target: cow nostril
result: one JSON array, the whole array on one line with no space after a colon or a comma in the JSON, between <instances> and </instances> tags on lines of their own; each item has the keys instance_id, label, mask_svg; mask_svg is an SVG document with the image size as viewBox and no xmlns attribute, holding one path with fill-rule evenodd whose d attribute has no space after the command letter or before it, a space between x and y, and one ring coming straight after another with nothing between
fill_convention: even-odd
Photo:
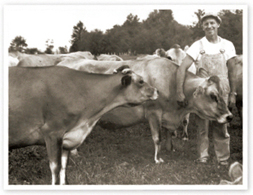
<instances>
[{"instance_id":1,"label":"cow nostril","mask_svg":"<svg viewBox=\"0 0 253 195\"><path fill-rule=\"evenodd\" d=\"M231 122L233 118L233 115L228 115L230 116L226 116L228 117L226 118L228 122Z\"/></svg>"},{"instance_id":2,"label":"cow nostril","mask_svg":"<svg viewBox=\"0 0 253 195\"><path fill-rule=\"evenodd\" d=\"M159 95L159 90L157 90L157 94Z\"/></svg>"}]
</instances>

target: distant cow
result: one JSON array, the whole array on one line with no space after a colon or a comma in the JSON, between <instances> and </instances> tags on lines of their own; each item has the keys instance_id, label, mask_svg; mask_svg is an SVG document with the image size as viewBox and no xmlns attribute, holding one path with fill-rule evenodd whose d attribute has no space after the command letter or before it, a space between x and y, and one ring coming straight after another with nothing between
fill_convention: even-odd
<instances>
[{"instance_id":1,"label":"distant cow","mask_svg":"<svg viewBox=\"0 0 253 195\"><path fill-rule=\"evenodd\" d=\"M187 44L184 48L185 53L189 48L189 46Z\"/></svg>"},{"instance_id":2,"label":"distant cow","mask_svg":"<svg viewBox=\"0 0 253 195\"><path fill-rule=\"evenodd\" d=\"M180 45L176 44L174 44L171 49L169 49L166 53L168 57L169 55L172 59L174 61L179 65L181 64L183 59L185 58L186 54L181 48Z\"/></svg>"},{"instance_id":3,"label":"distant cow","mask_svg":"<svg viewBox=\"0 0 253 195\"><path fill-rule=\"evenodd\" d=\"M80 62L78 65L74 66L77 70L95 73L102 73L107 74L112 73L114 69L126 64L137 73L143 76L144 80L159 90L159 97L156 101L148 102L142 105L130 108L119 107L105 114L99 122L99 125L103 127L115 125L117 127L127 127L144 121L148 121L150 126L155 148L155 154L154 159L156 163L160 163L164 160L158 155L161 147L161 139L160 132L163 125L167 130L167 136L166 149L172 150L171 137L172 132L180 125L184 118L189 113L194 113L205 119L212 120L216 120L221 123L224 123L230 121L232 116L227 107L223 99L220 95L219 86L219 79L212 77L208 79L206 78L201 78L187 71L187 75L184 86L184 91L186 91L186 95L190 102L186 108L182 108L177 105L176 98L176 72L179 66L167 59L158 57L160 58L141 60L131 60L119 62L112 62L88 60ZM213 94L219 99L219 103L214 103L211 97ZM66 64L66 66L71 67Z\"/></svg>"},{"instance_id":4,"label":"distant cow","mask_svg":"<svg viewBox=\"0 0 253 195\"><path fill-rule=\"evenodd\" d=\"M123 59L116 55L112 55L102 54L98 55L100 56L96 56L97 60L100 61L123 61Z\"/></svg>"},{"instance_id":5,"label":"distant cow","mask_svg":"<svg viewBox=\"0 0 253 195\"><path fill-rule=\"evenodd\" d=\"M236 94L237 92L236 99L236 106L242 123L243 121L243 55L239 55L234 58L236 64L237 65L233 67L236 69L237 76L236 74Z\"/></svg>"},{"instance_id":6,"label":"distant cow","mask_svg":"<svg viewBox=\"0 0 253 195\"><path fill-rule=\"evenodd\" d=\"M56 65L60 63L66 63L71 62L75 60L82 59L94 59L94 57L90 52L86 51L82 52L76 52L65 54L35 54L37 55L31 54L27 54L22 57L20 57L19 62L17 65L17 66L24 67L31 67L38 66L36 67L43 66L51 66Z\"/></svg>"},{"instance_id":7,"label":"distant cow","mask_svg":"<svg viewBox=\"0 0 253 195\"><path fill-rule=\"evenodd\" d=\"M155 54L153 55L142 55L136 58L136 60L149 60L157 58L160 58L160 56L158 56Z\"/></svg>"},{"instance_id":8,"label":"distant cow","mask_svg":"<svg viewBox=\"0 0 253 195\"><path fill-rule=\"evenodd\" d=\"M19 60L16 58L9 55L8 58L8 64L9 68L11 66L16 66L18 64Z\"/></svg>"},{"instance_id":9,"label":"distant cow","mask_svg":"<svg viewBox=\"0 0 253 195\"><path fill-rule=\"evenodd\" d=\"M167 56L171 57L172 61L174 61L176 64L181 65L181 64L183 60L186 56L186 51L182 50L180 45L176 44L174 44L172 48L167 51L166 54ZM187 70L189 71L195 74L196 74L196 68L194 64L192 64L192 66Z\"/></svg>"},{"instance_id":10,"label":"distant cow","mask_svg":"<svg viewBox=\"0 0 253 195\"><path fill-rule=\"evenodd\" d=\"M167 57L165 50L162 48L158 48L157 50L156 48L155 55L156 55L160 57Z\"/></svg>"},{"instance_id":11,"label":"distant cow","mask_svg":"<svg viewBox=\"0 0 253 195\"><path fill-rule=\"evenodd\" d=\"M70 68L60 67L30 67L26 68L22 67L9 67L9 148L11 149L33 145L46 145L50 168L52 175L52 184L60 183L61 184L66 184L66 168L68 159L69 151L79 147L91 131L102 115L111 110L119 106L125 105L129 106L134 105L138 105L147 100L155 100L158 96L157 90L145 82L142 77L136 74L129 69L124 69L121 67L115 72L121 72L113 75L89 74L84 72L68 69Z\"/></svg>"},{"instance_id":12,"label":"distant cow","mask_svg":"<svg viewBox=\"0 0 253 195\"><path fill-rule=\"evenodd\" d=\"M17 51L11 51L10 53L9 51L9 56L11 56L18 59L19 61L23 59L25 57L29 56L29 54L24 53Z\"/></svg>"},{"instance_id":13,"label":"distant cow","mask_svg":"<svg viewBox=\"0 0 253 195\"><path fill-rule=\"evenodd\" d=\"M168 56L167 55L167 54L163 48L160 48L156 49L156 50L153 55L146 55L137 57L137 61L138 60L148 59L146 60L151 59L162 57L169 58L167 59L173 60Z\"/></svg>"}]
</instances>

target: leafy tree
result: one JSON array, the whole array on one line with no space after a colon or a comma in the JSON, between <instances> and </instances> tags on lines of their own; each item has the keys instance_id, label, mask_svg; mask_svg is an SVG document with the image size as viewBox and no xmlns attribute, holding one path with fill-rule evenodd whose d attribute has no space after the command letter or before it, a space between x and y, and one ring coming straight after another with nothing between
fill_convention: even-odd
<instances>
[{"instance_id":1,"label":"leafy tree","mask_svg":"<svg viewBox=\"0 0 253 195\"><path fill-rule=\"evenodd\" d=\"M170 26L171 29L173 29L173 34L170 34L171 37L170 37L166 38L168 39L170 38L169 45L169 49L170 48L175 44L179 44L183 49L186 45L190 45L193 41L193 37L192 39L193 33L187 26L180 25L178 22L174 21L173 21ZM172 36L173 38L174 39L171 39Z\"/></svg>"},{"instance_id":2,"label":"leafy tree","mask_svg":"<svg viewBox=\"0 0 253 195\"><path fill-rule=\"evenodd\" d=\"M73 43L70 47L70 52L74 52L79 51L78 46L76 41L75 43Z\"/></svg>"},{"instance_id":3,"label":"leafy tree","mask_svg":"<svg viewBox=\"0 0 253 195\"><path fill-rule=\"evenodd\" d=\"M116 25L112 28L114 29L108 30L106 33L107 37L107 41L109 39L110 48L110 52L114 53L119 53L128 52L128 51L130 48L128 33L121 27L123 26Z\"/></svg>"},{"instance_id":4,"label":"leafy tree","mask_svg":"<svg viewBox=\"0 0 253 195\"><path fill-rule=\"evenodd\" d=\"M77 42L76 41L80 40L81 33L84 28L84 26L82 22L80 21L79 21L76 26L73 27L73 32L71 38L72 36L71 43Z\"/></svg>"},{"instance_id":5,"label":"leafy tree","mask_svg":"<svg viewBox=\"0 0 253 195\"><path fill-rule=\"evenodd\" d=\"M148 18L146 19L148 20L143 21L143 25L146 30L151 33L150 38L152 37L156 40L149 40L150 43L147 45L150 45L149 50L149 54L151 49L152 50L152 54L157 48L163 48L167 51L172 45L176 43L182 45L180 46L185 45L190 43L191 41L191 37L192 33L190 29L180 24L174 20L172 10L154 10L154 12L150 13Z\"/></svg>"},{"instance_id":6,"label":"leafy tree","mask_svg":"<svg viewBox=\"0 0 253 195\"><path fill-rule=\"evenodd\" d=\"M85 50L84 45L80 44L81 43L84 41L83 38L87 32L87 31L82 22L80 21L79 21L76 26L73 27L73 32L71 36L71 44L72 44L70 48L70 52L80 51L84 51Z\"/></svg>"},{"instance_id":7,"label":"leafy tree","mask_svg":"<svg viewBox=\"0 0 253 195\"><path fill-rule=\"evenodd\" d=\"M25 53L30 54L40 54L44 52L42 52L36 48L27 48L25 51Z\"/></svg>"},{"instance_id":8,"label":"leafy tree","mask_svg":"<svg viewBox=\"0 0 253 195\"><path fill-rule=\"evenodd\" d=\"M68 51L67 46L63 47L59 47L59 50L60 54L64 54L68 53Z\"/></svg>"},{"instance_id":9,"label":"leafy tree","mask_svg":"<svg viewBox=\"0 0 253 195\"><path fill-rule=\"evenodd\" d=\"M129 14L127 17L127 20L123 23L122 27L122 31L120 32L124 31L125 33L125 38L127 42L127 43L124 44L123 51L120 52L128 52L126 51L131 50L132 52L136 51L136 42L135 37L139 34L140 28L140 24L138 16L136 15Z\"/></svg>"},{"instance_id":10,"label":"leafy tree","mask_svg":"<svg viewBox=\"0 0 253 195\"><path fill-rule=\"evenodd\" d=\"M48 39L47 41L46 39L46 47L47 45L45 52L45 53L49 54L53 54L54 42L52 39Z\"/></svg>"},{"instance_id":11,"label":"leafy tree","mask_svg":"<svg viewBox=\"0 0 253 195\"><path fill-rule=\"evenodd\" d=\"M88 47L90 52L95 55L100 55L101 53L105 53L106 47L106 43L105 45L104 39L103 32L97 29L96 29L90 33L89 39L89 43Z\"/></svg>"},{"instance_id":12,"label":"leafy tree","mask_svg":"<svg viewBox=\"0 0 253 195\"><path fill-rule=\"evenodd\" d=\"M205 36L205 34L203 30L202 31L201 22L201 18L205 13L205 11L204 10L200 10L200 9L196 12L193 13L196 14L197 18L198 18L198 22L189 27L192 31L192 38L193 42L200 39L201 38ZM188 44L190 45L193 43Z\"/></svg>"},{"instance_id":13,"label":"leafy tree","mask_svg":"<svg viewBox=\"0 0 253 195\"><path fill-rule=\"evenodd\" d=\"M26 40L21 36L16 36L12 41L10 44L9 51L9 52L13 51L17 51L21 52L25 51L25 50L28 45L26 42Z\"/></svg>"},{"instance_id":14,"label":"leafy tree","mask_svg":"<svg viewBox=\"0 0 253 195\"><path fill-rule=\"evenodd\" d=\"M93 54L98 55L102 53L114 53L118 54L127 52L131 54L151 54L158 48L162 48L166 50L170 49L173 44L179 44L182 48L191 44L198 39L202 38L204 34L199 22L194 23L189 26L179 24L178 22L174 20L172 10L155 10L150 13L147 19L140 22L137 15L130 14L126 17L126 21L121 25L115 25L112 29L108 29L105 34L99 30L89 32L85 29L84 25L80 22L74 27L70 51L83 51L87 50L92 52ZM242 10L233 11L225 10L220 13L220 17L222 18L222 24L219 30L219 34L223 37L233 42L239 55L242 51ZM199 21L205 12L204 10L197 10L195 13L199 19Z\"/></svg>"},{"instance_id":15,"label":"leafy tree","mask_svg":"<svg viewBox=\"0 0 253 195\"><path fill-rule=\"evenodd\" d=\"M153 10L155 11L150 13L148 18L143 22L145 28L150 29L156 28L157 29L161 29L163 34L167 33L166 31L169 27L170 24L174 19L172 12L172 10Z\"/></svg>"},{"instance_id":16,"label":"leafy tree","mask_svg":"<svg viewBox=\"0 0 253 195\"><path fill-rule=\"evenodd\" d=\"M233 11L229 10L222 10L219 14L222 20L222 24L219 29L219 32L220 36L233 42L233 43L235 47L237 55L238 54L242 54L243 50L242 41L242 28L243 30L242 21L242 10L237 10Z\"/></svg>"}]
</instances>

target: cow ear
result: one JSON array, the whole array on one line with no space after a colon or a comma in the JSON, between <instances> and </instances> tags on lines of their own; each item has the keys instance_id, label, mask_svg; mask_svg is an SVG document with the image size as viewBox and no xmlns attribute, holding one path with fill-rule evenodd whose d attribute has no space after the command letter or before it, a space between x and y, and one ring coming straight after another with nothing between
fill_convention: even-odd
<instances>
[{"instance_id":1,"label":"cow ear","mask_svg":"<svg viewBox=\"0 0 253 195\"><path fill-rule=\"evenodd\" d=\"M127 86L131 84L132 77L127 75L123 77L122 76L121 83L123 86Z\"/></svg>"},{"instance_id":2,"label":"cow ear","mask_svg":"<svg viewBox=\"0 0 253 195\"><path fill-rule=\"evenodd\" d=\"M200 78L205 78L209 77L209 75L207 71L203 68L200 68L198 71L198 76L202 77Z\"/></svg>"},{"instance_id":3,"label":"cow ear","mask_svg":"<svg viewBox=\"0 0 253 195\"><path fill-rule=\"evenodd\" d=\"M198 95L200 95L204 93L204 88L200 86L195 90L195 93L194 91L193 95L195 99Z\"/></svg>"},{"instance_id":4,"label":"cow ear","mask_svg":"<svg viewBox=\"0 0 253 195\"><path fill-rule=\"evenodd\" d=\"M208 80L209 85L210 84L214 84L213 83L219 84L220 80L218 76L211 76Z\"/></svg>"}]
</instances>

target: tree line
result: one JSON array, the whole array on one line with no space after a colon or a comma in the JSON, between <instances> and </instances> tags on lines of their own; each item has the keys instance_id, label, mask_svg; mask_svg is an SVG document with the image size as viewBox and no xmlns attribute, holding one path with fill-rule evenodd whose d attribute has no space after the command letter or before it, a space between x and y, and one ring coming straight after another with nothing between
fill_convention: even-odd
<instances>
[{"instance_id":1,"label":"tree line","mask_svg":"<svg viewBox=\"0 0 253 195\"><path fill-rule=\"evenodd\" d=\"M71 36L71 46L68 52L66 47L60 47L59 49L60 53L83 51L89 51L95 55L106 53L110 54L114 53L118 54L123 53L127 53L132 55L143 54L151 54L158 48L162 48L166 50L170 49L175 44L179 44L183 49L186 45L190 45L195 41L203 37L204 33L199 22L186 26L179 23L174 19L172 10L155 10L151 12L146 20L140 21L137 15L129 14L127 17L125 22L121 25L114 25L112 29L108 29L105 33L98 29L88 32L84 24L80 20L73 28L73 32ZM242 54L243 50L242 41L242 10L221 10L218 14L222 20L222 23L219 29L219 35L224 38L232 41L235 46L237 54ZM205 12L204 10L197 10L195 13L199 20ZM53 46L49 44L46 49L45 53L51 53ZM10 50L16 49L12 41L9 51ZM26 52L31 52L28 48ZM25 42L20 41L21 45Z\"/></svg>"}]
</instances>

